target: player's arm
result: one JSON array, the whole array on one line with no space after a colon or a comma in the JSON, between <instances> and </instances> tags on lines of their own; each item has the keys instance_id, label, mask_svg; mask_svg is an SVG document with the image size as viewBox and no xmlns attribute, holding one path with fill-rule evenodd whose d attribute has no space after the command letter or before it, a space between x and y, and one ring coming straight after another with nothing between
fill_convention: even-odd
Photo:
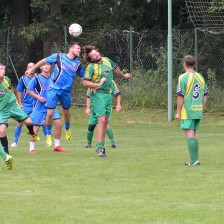
<instances>
[{"instance_id":1,"label":"player's arm","mask_svg":"<svg viewBox=\"0 0 224 224\"><path fill-rule=\"evenodd\" d=\"M96 83L91 81L84 78L83 81L83 86L91 88L96 88L102 86L103 84L106 80L106 78L102 77L104 78L101 78L99 83Z\"/></svg>"},{"instance_id":2,"label":"player's arm","mask_svg":"<svg viewBox=\"0 0 224 224\"><path fill-rule=\"evenodd\" d=\"M181 109L184 101L184 97L181 95L177 95L177 107L175 119L178 120L180 120L181 114Z\"/></svg>"},{"instance_id":3,"label":"player's arm","mask_svg":"<svg viewBox=\"0 0 224 224\"><path fill-rule=\"evenodd\" d=\"M21 108L23 108L22 103L22 92L21 91L17 91L17 95L16 93L18 103Z\"/></svg>"},{"instance_id":4,"label":"player's arm","mask_svg":"<svg viewBox=\"0 0 224 224\"><path fill-rule=\"evenodd\" d=\"M126 79L132 78L132 74L128 73L123 73L117 65L116 68L115 67L114 72L115 74L120 76Z\"/></svg>"},{"instance_id":5,"label":"player's arm","mask_svg":"<svg viewBox=\"0 0 224 224\"><path fill-rule=\"evenodd\" d=\"M41 60L35 64L35 66L31 69L26 71L25 73L26 75L30 75L30 74L35 72L36 69L46 64L47 63L46 59L43 59Z\"/></svg>"},{"instance_id":6,"label":"player's arm","mask_svg":"<svg viewBox=\"0 0 224 224\"><path fill-rule=\"evenodd\" d=\"M120 94L116 96L116 111L119 112L122 110L121 103L121 94Z\"/></svg>"},{"instance_id":7,"label":"player's arm","mask_svg":"<svg viewBox=\"0 0 224 224\"><path fill-rule=\"evenodd\" d=\"M208 98L208 94L206 94L205 96L204 94L203 105L203 109L207 103Z\"/></svg>"},{"instance_id":8,"label":"player's arm","mask_svg":"<svg viewBox=\"0 0 224 224\"><path fill-rule=\"evenodd\" d=\"M90 103L91 100L90 97L87 96L86 99L86 115L89 116L90 116L91 112Z\"/></svg>"}]
</instances>

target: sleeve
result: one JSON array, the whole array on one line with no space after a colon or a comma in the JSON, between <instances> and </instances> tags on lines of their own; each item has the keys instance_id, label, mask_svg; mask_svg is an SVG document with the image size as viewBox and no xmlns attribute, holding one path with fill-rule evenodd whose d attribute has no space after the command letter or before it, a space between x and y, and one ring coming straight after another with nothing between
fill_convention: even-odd
<instances>
[{"instance_id":1,"label":"sleeve","mask_svg":"<svg viewBox=\"0 0 224 224\"><path fill-rule=\"evenodd\" d=\"M89 65L88 65L85 72L84 79L85 80L91 81L94 73L93 65L91 64Z\"/></svg>"},{"instance_id":2,"label":"sleeve","mask_svg":"<svg viewBox=\"0 0 224 224\"><path fill-rule=\"evenodd\" d=\"M25 88L24 81L23 80L23 76L19 79L18 84L16 90L17 91L22 92Z\"/></svg>"},{"instance_id":3,"label":"sleeve","mask_svg":"<svg viewBox=\"0 0 224 224\"><path fill-rule=\"evenodd\" d=\"M116 97L116 96L120 95L120 91L117 86L117 85L114 80L112 80L111 87L111 91L112 95Z\"/></svg>"},{"instance_id":4,"label":"sleeve","mask_svg":"<svg viewBox=\"0 0 224 224\"><path fill-rule=\"evenodd\" d=\"M179 76L178 81L176 93L177 96L183 96L183 98L186 92L186 88L184 82L183 76L181 76L183 75Z\"/></svg>"},{"instance_id":5,"label":"sleeve","mask_svg":"<svg viewBox=\"0 0 224 224\"><path fill-rule=\"evenodd\" d=\"M50 64L51 65L57 62L57 57L58 53L55 53L45 58L46 62Z\"/></svg>"},{"instance_id":6,"label":"sleeve","mask_svg":"<svg viewBox=\"0 0 224 224\"><path fill-rule=\"evenodd\" d=\"M80 63L79 67L76 73L80 78L83 78L85 74L85 72L82 64Z\"/></svg>"}]
</instances>

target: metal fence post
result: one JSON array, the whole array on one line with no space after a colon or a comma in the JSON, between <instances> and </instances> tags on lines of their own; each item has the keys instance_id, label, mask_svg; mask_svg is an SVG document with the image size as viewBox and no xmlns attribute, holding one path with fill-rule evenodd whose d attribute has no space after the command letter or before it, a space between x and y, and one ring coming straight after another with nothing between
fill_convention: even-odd
<instances>
[{"instance_id":1,"label":"metal fence post","mask_svg":"<svg viewBox=\"0 0 224 224\"><path fill-rule=\"evenodd\" d=\"M132 73L133 69L133 51L132 53L133 49L133 29L134 28L130 27L130 33L129 31L130 39L130 73Z\"/></svg>"},{"instance_id":2,"label":"metal fence post","mask_svg":"<svg viewBox=\"0 0 224 224\"><path fill-rule=\"evenodd\" d=\"M195 68L197 72L198 70L198 35L197 28L195 28L195 55L196 61Z\"/></svg>"}]
</instances>

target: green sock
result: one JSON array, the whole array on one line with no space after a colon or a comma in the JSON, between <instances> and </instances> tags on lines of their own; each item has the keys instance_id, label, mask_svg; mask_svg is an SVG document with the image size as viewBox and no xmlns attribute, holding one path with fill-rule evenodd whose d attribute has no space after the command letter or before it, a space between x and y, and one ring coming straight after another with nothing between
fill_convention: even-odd
<instances>
[{"instance_id":1,"label":"green sock","mask_svg":"<svg viewBox=\"0 0 224 224\"><path fill-rule=\"evenodd\" d=\"M111 145L115 145L115 142L112 128L108 128L110 129L107 129L107 135L110 141L111 141Z\"/></svg>"},{"instance_id":2,"label":"green sock","mask_svg":"<svg viewBox=\"0 0 224 224\"><path fill-rule=\"evenodd\" d=\"M88 146L91 146L93 135L94 132L92 131L87 130L87 142Z\"/></svg>"},{"instance_id":3,"label":"green sock","mask_svg":"<svg viewBox=\"0 0 224 224\"><path fill-rule=\"evenodd\" d=\"M199 148L199 143L198 139L195 139L196 148L195 152L196 156L195 154L196 158L196 160L199 160L199 154L198 156Z\"/></svg>"},{"instance_id":4,"label":"green sock","mask_svg":"<svg viewBox=\"0 0 224 224\"><path fill-rule=\"evenodd\" d=\"M99 149L103 149L104 145L104 143L102 142L98 142L97 145L98 150Z\"/></svg>"},{"instance_id":5,"label":"green sock","mask_svg":"<svg viewBox=\"0 0 224 224\"><path fill-rule=\"evenodd\" d=\"M1 145L0 148L0 154L5 162L6 158L6 156L7 156L3 148L2 147Z\"/></svg>"},{"instance_id":6,"label":"green sock","mask_svg":"<svg viewBox=\"0 0 224 224\"><path fill-rule=\"evenodd\" d=\"M187 142L190 159L190 162L193 163L197 160L197 154L196 149L197 151L196 147L197 148L195 139L193 138L187 138Z\"/></svg>"}]
</instances>

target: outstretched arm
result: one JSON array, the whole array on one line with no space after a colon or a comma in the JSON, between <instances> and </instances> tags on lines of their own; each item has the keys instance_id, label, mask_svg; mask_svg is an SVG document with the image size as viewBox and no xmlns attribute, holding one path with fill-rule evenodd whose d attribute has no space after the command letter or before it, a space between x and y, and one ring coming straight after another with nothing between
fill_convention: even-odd
<instances>
[{"instance_id":1,"label":"outstretched arm","mask_svg":"<svg viewBox=\"0 0 224 224\"><path fill-rule=\"evenodd\" d=\"M132 74L128 73L124 73L119 69L121 68L117 67L116 68L114 71L115 74L120 76L126 79L132 78Z\"/></svg>"}]
</instances>

